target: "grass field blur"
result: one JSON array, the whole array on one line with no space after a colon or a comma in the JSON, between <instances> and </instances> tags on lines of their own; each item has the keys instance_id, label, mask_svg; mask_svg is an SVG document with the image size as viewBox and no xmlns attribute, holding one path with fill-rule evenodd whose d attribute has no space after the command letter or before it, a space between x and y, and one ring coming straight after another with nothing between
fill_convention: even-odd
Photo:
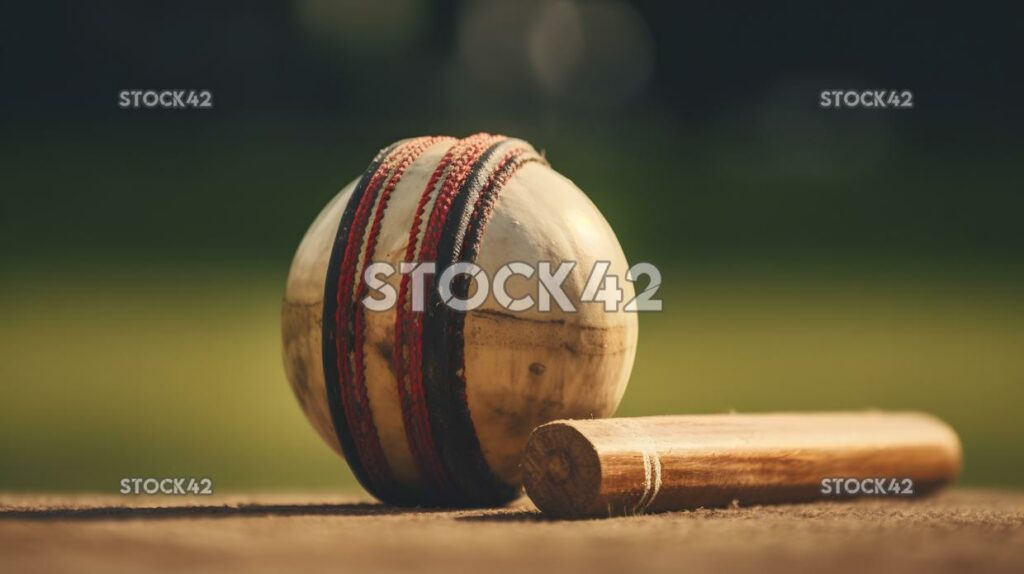
<instances>
[{"instance_id":1,"label":"grass field blur","mask_svg":"<svg viewBox=\"0 0 1024 574\"><path fill-rule=\"evenodd\" d=\"M344 464L312 433L283 378L277 321L284 273L244 270L107 271L51 270L13 274L0 285L0 437L0 489L30 490L69 489L116 492L119 478L138 476L211 476L217 490L285 488L356 488ZM619 415L740 411L883 408L925 410L945 418L960 432L965 448L965 483L1024 485L1024 451L1018 415L1024 377L1024 299L1017 276L972 273L916 276L911 273L772 273L723 271L673 272L662 295L666 311L641 316L640 346L633 377Z\"/></svg>"}]
</instances>

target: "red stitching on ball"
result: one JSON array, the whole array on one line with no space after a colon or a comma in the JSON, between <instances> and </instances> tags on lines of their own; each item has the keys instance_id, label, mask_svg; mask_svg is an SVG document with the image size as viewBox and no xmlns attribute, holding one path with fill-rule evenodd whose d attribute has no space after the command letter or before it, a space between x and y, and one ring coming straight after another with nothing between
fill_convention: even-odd
<instances>
[{"instance_id":1,"label":"red stitching on ball","mask_svg":"<svg viewBox=\"0 0 1024 574\"><path fill-rule=\"evenodd\" d=\"M374 218L367 236L360 270L356 278L361 279L362 270L366 267L374 253L382 225L384 214L391 196L408 167L427 149L439 142L453 138L439 137L425 137L415 141L395 166L393 174L380 194ZM366 389L364 356L363 350L366 334L365 311L361 303L366 294L368 288L365 281L358 280L354 300L354 330L353 377L352 384L364 390ZM376 439L377 447L380 447L379 436L375 431L373 435Z\"/></svg>"},{"instance_id":2,"label":"red stitching on ball","mask_svg":"<svg viewBox=\"0 0 1024 574\"><path fill-rule=\"evenodd\" d=\"M393 360L398 381L407 438L411 451L424 478L432 482L442 495L451 492L452 486L443 469L431 432L422 379L422 314L412 312L409 300L409 284L411 277L407 274L401 279L395 325L396 342ZM503 137L486 134L476 134L461 140L451 147L438 164L423 191L410 231L404 261L430 262L435 260L435 253L441 225L449 210L452 198L468 175L473 164L488 147ZM443 176L444 178L430 214L417 257L416 245L426 208L433 191ZM425 292L429 293L432 279L426 276Z\"/></svg>"},{"instance_id":3,"label":"red stitching on ball","mask_svg":"<svg viewBox=\"0 0 1024 574\"><path fill-rule=\"evenodd\" d=\"M337 365L343 405L360 459L370 479L382 489L390 490L394 489L394 477L383 451L369 405L367 390L353 371L348 351L345 347L346 342L352 342L354 351L358 344L348 315L353 306L351 295L356 264L355 260L364 235L370 210L376 199L376 191L394 169L415 147L419 140L411 140L400 146L381 162L371 179L356 211L346 244L338 287L335 319L337 326Z\"/></svg>"}]
</instances>

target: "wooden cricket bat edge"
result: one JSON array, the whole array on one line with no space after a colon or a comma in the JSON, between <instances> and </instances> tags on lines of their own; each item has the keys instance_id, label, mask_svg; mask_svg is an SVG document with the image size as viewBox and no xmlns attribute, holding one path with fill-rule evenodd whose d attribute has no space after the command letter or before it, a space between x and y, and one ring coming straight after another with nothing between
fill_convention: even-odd
<instances>
[{"instance_id":1,"label":"wooden cricket bat edge","mask_svg":"<svg viewBox=\"0 0 1024 574\"><path fill-rule=\"evenodd\" d=\"M721 506L733 504L776 504L825 498L820 491L822 478L907 477L913 481L913 497L927 495L954 481L962 467L962 445L953 427L931 414L913 411L873 411L742 413L560 420L538 427L530 437L523 458L524 488L536 506L551 516L578 518ZM852 496L833 496L829 499L848 499Z\"/></svg>"}]
</instances>

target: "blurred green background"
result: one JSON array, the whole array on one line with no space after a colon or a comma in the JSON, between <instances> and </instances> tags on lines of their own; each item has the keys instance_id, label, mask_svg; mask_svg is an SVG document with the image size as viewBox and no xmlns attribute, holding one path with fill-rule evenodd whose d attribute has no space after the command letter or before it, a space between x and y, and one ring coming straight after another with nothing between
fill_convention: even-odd
<instances>
[{"instance_id":1,"label":"blurred green background","mask_svg":"<svg viewBox=\"0 0 1024 574\"><path fill-rule=\"evenodd\" d=\"M1005 79L1017 73L1010 18L988 13L860 5L856 11L807 4L734 13L715 5L617 1L307 2L185 3L167 8L132 3L19 5L3 23L0 164L0 489L116 491L120 477L206 476L218 490L356 488L344 464L313 434L283 378L278 327L279 304L292 251L318 210L387 143L409 135L490 131L529 139L592 198L616 229L630 261L653 261L663 272L664 312L643 314L635 372L619 414L884 408L932 411L954 425L965 444L965 484L1024 485L1024 435L1017 411L1024 398L1024 300L1020 112ZM116 107L119 89L210 88L214 110L123 110ZM824 110L817 106L821 89L913 89L914 110Z\"/></svg>"}]
</instances>

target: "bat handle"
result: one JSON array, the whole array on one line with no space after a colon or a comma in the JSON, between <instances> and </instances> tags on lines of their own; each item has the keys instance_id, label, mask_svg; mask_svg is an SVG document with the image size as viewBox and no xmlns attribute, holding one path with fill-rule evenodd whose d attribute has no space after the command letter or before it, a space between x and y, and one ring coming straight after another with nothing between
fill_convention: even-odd
<instances>
[{"instance_id":1,"label":"bat handle","mask_svg":"<svg viewBox=\"0 0 1024 574\"><path fill-rule=\"evenodd\" d=\"M961 447L956 433L940 419L920 413L869 412L700 415L557 421L537 428L529 439L522 463L527 494L543 512L560 517L592 517L729 505L798 502L823 498L872 495L906 497L925 494L954 480L961 467Z\"/></svg>"}]
</instances>

